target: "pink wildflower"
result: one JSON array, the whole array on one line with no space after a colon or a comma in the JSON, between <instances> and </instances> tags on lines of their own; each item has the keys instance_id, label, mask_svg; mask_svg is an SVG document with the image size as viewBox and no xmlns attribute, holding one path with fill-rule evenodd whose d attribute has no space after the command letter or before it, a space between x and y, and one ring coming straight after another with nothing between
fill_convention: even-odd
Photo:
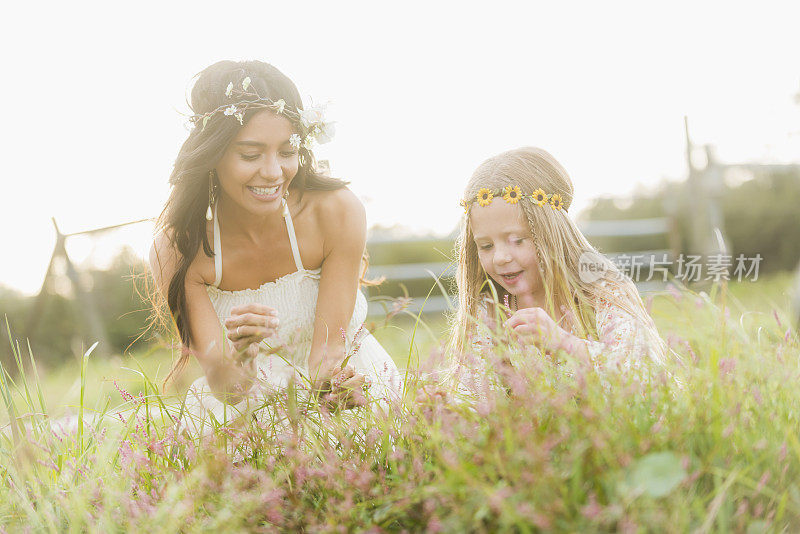
<instances>
[{"instance_id":1,"label":"pink wildflower","mask_svg":"<svg viewBox=\"0 0 800 534\"><path fill-rule=\"evenodd\" d=\"M429 519L426 529L426 531L434 534L443 531L443 527L440 520L434 516Z\"/></svg>"},{"instance_id":2,"label":"pink wildflower","mask_svg":"<svg viewBox=\"0 0 800 534\"><path fill-rule=\"evenodd\" d=\"M372 449L374 447L381 435L380 430L376 427L372 427L367 433L365 437L365 444L368 449Z\"/></svg>"},{"instance_id":3,"label":"pink wildflower","mask_svg":"<svg viewBox=\"0 0 800 534\"><path fill-rule=\"evenodd\" d=\"M390 319L402 311L408 308L412 299L408 297L397 297L392 302L392 306L386 317L387 320Z\"/></svg>"},{"instance_id":4,"label":"pink wildflower","mask_svg":"<svg viewBox=\"0 0 800 534\"><path fill-rule=\"evenodd\" d=\"M724 376L733 372L736 366L736 361L732 358L721 358L719 361L719 367L720 375Z\"/></svg>"},{"instance_id":5,"label":"pink wildflower","mask_svg":"<svg viewBox=\"0 0 800 534\"><path fill-rule=\"evenodd\" d=\"M603 509L597 502L596 496L593 492L589 497L589 501L586 506L582 507L581 514L585 517L590 520L594 520L598 518L601 514Z\"/></svg>"},{"instance_id":6,"label":"pink wildflower","mask_svg":"<svg viewBox=\"0 0 800 534\"><path fill-rule=\"evenodd\" d=\"M754 517L759 517L763 514L764 510L764 506L762 502L757 502L754 507L753 514Z\"/></svg>"},{"instance_id":7,"label":"pink wildflower","mask_svg":"<svg viewBox=\"0 0 800 534\"><path fill-rule=\"evenodd\" d=\"M663 418L661 418L651 427L650 432L651 434L655 434L659 432L663 426Z\"/></svg>"},{"instance_id":8,"label":"pink wildflower","mask_svg":"<svg viewBox=\"0 0 800 534\"><path fill-rule=\"evenodd\" d=\"M518 505L516 510L519 515L527 519L536 527L545 531L550 530L552 526L552 522L550 518L538 512L527 502L523 502Z\"/></svg>"},{"instance_id":9,"label":"pink wildflower","mask_svg":"<svg viewBox=\"0 0 800 534\"><path fill-rule=\"evenodd\" d=\"M778 315L777 310L773 309L773 315L776 321L779 328L782 328L783 326L781 321Z\"/></svg>"},{"instance_id":10,"label":"pink wildflower","mask_svg":"<svg viewBox=\"0 0 800 534\"><path fill-rule=\"evenodd\" d=\"M499 514L502 512L503 505L509 498L513 494L513 490L507 486L503 488L499 489L489 496L488 501L489 506L494 513Z\"/></svg>"},{"instance_id":11,"label":"pink wildflower","mask_svg":"<svg viewBox=\"0 0 800 534\"><path fill-rule=\"evenodd\" d=\"M633 534L638 532L638 526L633 520L626 516L619 522L618 527L619 531L625 534Z\"/></svg>"},{"instance_id":12,"label":"pink wildflower","mask_svg":"<svg viewBox=\"0 0 800 534\"><path fill-rule=\"evenodd\" d=\"M739 503L735 512L734 517L740 517L747 513L748 507L748 503L747 499L742 499Z\"/></svg>"},{"instance_id":13,"label":"pink wildflower","mask_svg":"<svg viewBox=\"0 0 800 534\"><path fill-rule=\"evenodd\" d=\"M686 347L690 356L692 357L693 363L697 364L699 362L699 358L687 340L686 345Z\"/></svg>"},{"instance_id":14,"label":"pink wildflower","mask_svg":"<svg viewBox=\"0 0 800 534\"><path fill-rule=\"evenodd\" d=\"M148 445L148 449L158 455L163 455L165 451L163 442L164 442L166 438L161 440L156 440L154 437Z\"/></svg>"},{"instance_id":15,"label":"pink wildflower","mask_svg":"<svg viewBox=\"0 0 800 534\"><path fill-rule=\"evenodd\" d=\"M119 393L123 399L124 400L128 402L133 402L134 398L128 391L123 388L120 387L116 381L117 380L112 380L112 381Z\"/></svg>"},{"instance_id":16,"label":"pink wildflower","mask_svg":"<svg viewBox=\"0 0 800 534\"><path fill-rule=\"evenodd\" d=\"M132 455L132 450L130 446L130 442L128 440L124 440L121 444L119 450L121 460L123 465L127 465L131 463Z\"/></svg>"},{"instance_id":17,"label":"pink wildflower","mask_svg":"<svg viewBox=\"0 0 800 534\"><path fill-rule=\"evenodd\" d=\"M727 438L732 434L735 429L735 423L731 423L723 430L722 435L723 438Z\"/></svg>"},{"instance_id":18,"label":"pink wildflower","mask_svg":"<svg viewBox=\"0 0 800 534\"><path fill-rule=\"evenodd\" d=\"M703 471L701 469L697 469L687 478L686 478L682 484L685 486L688 486L695 482L701 475Z\"/></svg>"},{"instance_id":19,"label":"pink wildflower","mask_svg":"<svg viewBox=\"0 0 800 534\"><path fill-rule=\"evenodd\" d=\"M297 467L295 470L295 483L298 488L302 486L306 479L307 473L305 467Z\"/></svg>"},{"instance_id":20,"label":"pink wildflower","mask_svg":"<svg viewBox=\"0 0 800 534\"><path fill-rule=\"evenodd\" d=\"M761 477L757 485L756 491L760 493L770 479L770 475L769 471L765 471Z\"/></svg>"}]
</instances>

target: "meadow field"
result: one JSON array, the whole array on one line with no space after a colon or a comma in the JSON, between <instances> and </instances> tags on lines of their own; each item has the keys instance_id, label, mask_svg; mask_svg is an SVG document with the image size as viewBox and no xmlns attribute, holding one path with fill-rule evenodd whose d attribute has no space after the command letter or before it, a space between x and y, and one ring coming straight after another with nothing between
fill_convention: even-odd
<instances>
[{"instance_id":1,"label":"meadow field","mask_svg":"<svg viewBox=\"0 0 800 534\"><path fill-rule=\"evenodd\" d=\"M790 274L712 288L700 293L676 288L646 298L653 317L675 355L669 367L636 377L611 368L598 370L564 356L559 364L530 357L512 341L501 340L495 354L487 357L485 379L455 389L435 378L447 362L441 344L448 325L443 318L426 324L404 315L369 325L399 365L407 369L405 398L382 411L359 409L340 413L320 410L294 389L270 399L265 416L218 428L202 438L181 432L175 418L180 415L182 394L200 371L193 365L165 389L160 385L171 365L174 350L156 346L149 351L98 359L89 352L55 369L36 368L33 356L19 343L19 369L3 369L0 385L4 408L0 413L0 526L4 531L59 532L271 532L275 531L588 532L788 532L800 530L800 440L798 436L800 348L789 307Z\"/></svg>"}]
</instances>

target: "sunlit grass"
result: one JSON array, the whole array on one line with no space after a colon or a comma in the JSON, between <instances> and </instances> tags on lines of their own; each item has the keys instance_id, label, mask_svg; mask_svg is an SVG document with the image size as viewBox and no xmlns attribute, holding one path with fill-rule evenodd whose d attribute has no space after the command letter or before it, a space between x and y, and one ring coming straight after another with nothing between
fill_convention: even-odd
<instances>
[{"instance_id":1,"label":"sunlit grass","mask_svg":"<svg viewBox=\"0 0 800 534\"><path fill-rule=\"evenodd\" d=\"M609 370L601 373L569 358L560 366L526 357L514 345L515 367L503 362L504 345L489 359L491 387L482 382L455 390L443 385L408 383L405 401L386 411L318 412L291 395L274 397L261 419L219 430L205 440L180 434L166 413L180 411L180 392L199 372L191 368L164 394L157 393L173 357L167 350L101 360L91 355L35 377L29 365L26 377L5 375L1 385L6 427L0 439L0 524L13 531L28 525L33 531L325 531L377 529L391 531L596 531L743 532L796 531L800 526L800 448L797 408L800 404L798 340L789 327L788 276L778 276L759 283L709 289L708 295L685 292L656 296L650 308L664 337L683 362L644 381ZM376 336L402 366L408 361L414 375L442 366L436 349L447 325L441 320L425 326L404 318L376 328ZM75 431L52 432L51 421L64 414L65 406L79 418Z\"/></svg>"}]
</instances>

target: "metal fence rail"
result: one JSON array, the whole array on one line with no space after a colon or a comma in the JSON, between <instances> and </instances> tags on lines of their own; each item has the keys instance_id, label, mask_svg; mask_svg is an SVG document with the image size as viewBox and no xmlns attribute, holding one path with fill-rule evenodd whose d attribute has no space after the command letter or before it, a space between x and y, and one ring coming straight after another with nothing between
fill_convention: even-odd
<instances>
[{"instance_id":1,"label":"metal fence rail","mask_svg":"<svg viewBox=\"0 0 800 534\"><path fill-rule=\"evenodd\" d=\"M444 296L441 289L435 282L439 280L443 288L448 289L450 284L448 279L455 276L455 266L447 262L426 262L389 265L370 265L367 275L371 279L378 279L382 278L386 281L402 284L406 282L421 280L430 280L431 294L409 295L411 299L407 304L406 310L413 313L439 314L450 310L456 303L455 296L451 295ZM393 309L392 296L373 295L368 291L369 305L368 316L382 316ZM394 295L395 298L402 295Z\"/></svg>"},{"instance_id":2,"label":"metal fence rail","mask_svg":"<svg viewBox=\"0 0 800 534\"><path fill-rule=\"evenodd\" d=\"M604 253L614 262L628 262L644 276L636 282L641 292L647 292L663 289L664 285L660 278L654 281L650 268L663 262L673 262L678 250L674 239L675 221L669 217L650 218L626 220L591 221L580 224L581 230L588 239L607 237L624 238L644 236L651 236L655 239L665 236L671 248ZM423 262L385 265L370 265L367 275L372 279L382 278L389 283L402 285L427 280L431 281L424 294L409 294L410 300L405 309L413 313L438 314L454 309L457 304L457 297L453 294L443 295L441 287L434 287L438 278L446 290L451 291L451 280L456 274L456 265L446 262ZM373 316L383 315L393 310L393 297L402 297L403 295L384 295L364 287L370 301L368 315ZM369 240L368 246L400 246L407 243L424 244L430 241L432 257L435 253L434 245L441 245L443 238L424 238L394 239L382 237ZM432 287L429 297L427 292Z\"/></svg>"},{"instance_id":3,"label":"metal fence rail","mask_svg":"<svg viewBox=\"0 0 800 534\"><path fill-rule=\"evenodd\" d=\"M650 235L662 235L667 234L671 231L672 223L671 219L667 217L659 217L657 218L651 218L624 220L599 220L586 222L579 225L580 230L587 238L600 237L628 237Z\"/></svg>"}]
</instances>

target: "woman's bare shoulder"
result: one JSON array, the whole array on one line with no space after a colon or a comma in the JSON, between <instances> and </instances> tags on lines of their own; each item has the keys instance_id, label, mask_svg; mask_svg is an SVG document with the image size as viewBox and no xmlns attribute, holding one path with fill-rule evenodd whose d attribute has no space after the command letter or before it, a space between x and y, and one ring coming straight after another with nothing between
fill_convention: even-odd
<instances>
[{"instance_id":1,"label":"woman's bare shoulder","mask_svg":"<svg viewBox=\"0 0 800 534\"><path fill-rule=\"evenodd\" d=\"M309 206L316 215L326 217L328 221L355 215L359 216L365 214L364 206L355 194L347 187L343 187L338 189L323 191L318 190L308 191L304 192L304 200L307 200Z\"/></svg>"},{"instance_id":2,"label":"woman's bare shoulder","mask_svg":"<svg viewBox=\"0 0 800 534\"><path fill-rule=\"evenodd\" d=\"M330 191L310 191L306 193L308 197L308 205L313 214L315 225L324 241L325 256L331 251L338 248L360 250L359 255L363 252L366 239L366 213L363 205L353 192L344 187Z\"/></svg>"},{"instance_id":3,"label":"woman's bare shoulder","mask_svg":"<svg viewBox=\"0 0 800 534\"><path fill-rule=\"evenodd\" d=\"M172 233L166 230L161 230L156 235L150 250L149 261L152 273L160 289L165 292L170 282L177 271L183 258L172 237ZM186 280L207 284L214 280L214 258L206 255L201 245L188 267L186 274Z\"/></svg>"}]
</instances>

